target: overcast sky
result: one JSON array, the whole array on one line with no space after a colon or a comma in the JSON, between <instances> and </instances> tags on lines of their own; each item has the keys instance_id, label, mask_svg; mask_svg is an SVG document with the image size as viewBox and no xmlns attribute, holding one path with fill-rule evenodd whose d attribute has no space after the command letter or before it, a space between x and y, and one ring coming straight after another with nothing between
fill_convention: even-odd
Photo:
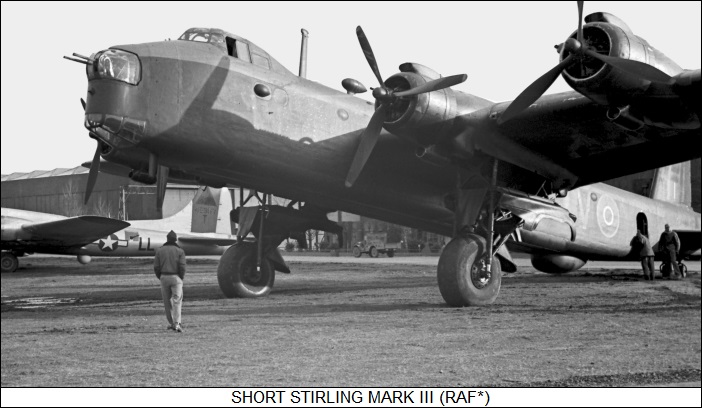
<instances>
[{"instance_id":1,"label":"overcast sky","mask_svg":"<svg viewBox=\"0 0 702 408\"><path fill-rule=\"evenodd\" d=\"M443 75L466 73L469 80L454 88L495 101L511 100L534 80L559 62L553 46L564 41L577 27L577 7L575 1L562 2L373 3L301 2L146 3L70 2L1 2L2 101L1 170L3 174L74 167L92 159L95 144L83 126L83 113L79 100L86 96L87 84L84 66L61 58L74 52L87 55L115 45L175 39L189 27L217 27L241 36L260 46L294 73L298 71L301 27L310 31L307 78L343 91L340 82L345 76L358 79L368 87L377 85L356 38L355 26L362 26L374 50L382 76L386 78L395 73L402 62L416 62L429 66ZM701 66L701 45L700 2L593 2L585 2L585 15L597 11L608 11L625 21L633 31L684 68L695 69ZM561 92L570 89L560 77L547 93Z\"/></svg>"}]
</instances>

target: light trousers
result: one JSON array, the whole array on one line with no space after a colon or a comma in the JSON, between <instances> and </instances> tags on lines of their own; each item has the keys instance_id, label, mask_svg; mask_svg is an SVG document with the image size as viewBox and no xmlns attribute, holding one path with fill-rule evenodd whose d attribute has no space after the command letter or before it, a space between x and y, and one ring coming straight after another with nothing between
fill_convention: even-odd
<instances>
[{"instance_id":1,"label":"light trousers","mask_svg":"<svg viewBox=\"0 0 702 408\"><path fill-rule=\"evenodd\" d=\"M162 274L160 279L162 296L164 304L166 316L169 324L181 323L181 309L183 297L183 282L178 275L166 275Z\"/></svg>"}]
</instances>

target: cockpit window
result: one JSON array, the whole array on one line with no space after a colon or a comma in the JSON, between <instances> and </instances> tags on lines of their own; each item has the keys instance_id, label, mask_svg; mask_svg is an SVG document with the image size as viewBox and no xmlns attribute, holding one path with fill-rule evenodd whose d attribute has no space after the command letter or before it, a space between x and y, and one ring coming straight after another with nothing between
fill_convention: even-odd
<instances>
[{"instance_id":1,"label":"cockpit window","mask_svg":"<svg viewBox=\"0 0 702 408\"><path fill-rule=\"evenodd\" d=\"M226 37L227 50L229 55L233 57L241 59L242 61L251 62L248 44L244 42L234 39L230 37Z\"/></svg>"},{"instance_id":2,"label":"cockpit window","mask_svg":"<svg viewBox=\"0 0 702 408\"><path fill-rule=\"evenodd\" d=\"M179 37L179 40L199 42L206 42L215 44L219 44L224 42L224 38L222 34L214 32L211 32L207 29L202 29L194 28L188 30Z\"/></svg>"}]
</instances>

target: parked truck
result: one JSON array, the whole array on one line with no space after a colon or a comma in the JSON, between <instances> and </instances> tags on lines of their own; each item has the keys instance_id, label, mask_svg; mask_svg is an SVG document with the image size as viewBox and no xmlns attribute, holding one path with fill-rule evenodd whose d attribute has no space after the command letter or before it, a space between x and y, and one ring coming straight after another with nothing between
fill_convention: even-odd
<instances>
[{"instance_id":1,"label":"parked truck","mask_svg":"<svg viewBox=\"0 0 702 408\"><path fill-rule=\"evenodd\" d=\"M387 243L387 233L369 233L365 235L364 240L355 244L353 251L353 255L358 258L363 254L367 254L371 257L375 258L379 256L379 254L385 254L389 257L394 257L395 251L401 249L401 242L395 243Z\"/></svg>"}]
</instances>

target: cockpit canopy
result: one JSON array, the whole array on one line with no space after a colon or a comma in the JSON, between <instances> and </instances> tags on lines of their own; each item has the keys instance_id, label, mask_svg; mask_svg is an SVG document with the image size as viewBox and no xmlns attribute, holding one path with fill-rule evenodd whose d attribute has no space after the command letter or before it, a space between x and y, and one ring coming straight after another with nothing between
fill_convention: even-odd
<instances>
[{"instance_id":1,"label":"cockpit canopy","mask_svg":"<svg viewBox=\"0 0 702 408\"><path fill-rule=\"evenodd\" d=\"M224 43L224 33L219 30L215 30L203 28L191 28L182 34L178 39L179 40L201 42L206 42L215 44L219 44Z\"/></svg>"}]
</instances>

